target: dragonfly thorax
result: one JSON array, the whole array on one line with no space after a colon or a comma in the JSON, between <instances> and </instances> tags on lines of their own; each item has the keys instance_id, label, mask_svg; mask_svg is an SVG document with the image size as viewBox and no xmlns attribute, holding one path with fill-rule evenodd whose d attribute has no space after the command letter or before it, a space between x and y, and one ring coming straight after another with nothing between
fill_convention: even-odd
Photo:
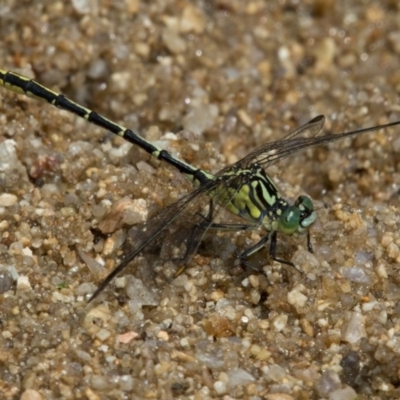
<instances>
[{"instance_id":1,"label":"dragonfly thorax","mask_svg":"<svg viewBox=\"0 0 400 400\"><path fill-rule=\"evenodd\" d=\"M228 204L224 205L229 211L246 219L254 223L264 225L267 230L277 230L277 222L281 217L282 214L289 206L288 202L284 199L274 183L259 164L255 163L248 168L227 172L224 177L228 179L227 185L229 188L230 198Z\"/></svg>"}]
</instances>

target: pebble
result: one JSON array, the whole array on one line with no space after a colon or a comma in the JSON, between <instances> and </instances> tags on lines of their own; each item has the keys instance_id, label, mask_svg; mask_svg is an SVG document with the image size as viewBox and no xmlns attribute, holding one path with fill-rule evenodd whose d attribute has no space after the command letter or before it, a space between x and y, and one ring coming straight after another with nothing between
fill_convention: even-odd
<instances>
[{"instance_id":1,"label":"pebble","mask_svg":"<svg viewBox=\"0 0 400 400\"><path fill-rule=\"evenodd\" d=\"M360 313L356 312L352 312L348 321L347 326L343 331L342 336L342 340L352 344L357 343L361 338L366 337L366 334L364 324L364 318Z\"/></svg>"},{"instance_id":2,"label":"pebble","mask_svg":"<svg viewBox=\"0 0 400 400\"><path fill-rule=\"evenodd\" d=\"M282 314L278 316L273 320L273 326L277 332L279 332L283 330L286 327L288 319L288 315L284 314Z\"/></svg>"},{"instance_id":3,"label":"pebble","mask_svg":"<svg viewBox=\"0 0 400 400\"><path fill-rule=\"evenodd\" d=\"M183 10L182 16L180 20L180 31L184 33L194 32L199 34L203 32L206 24L206 19L202 11L196 6L191 4L187 4Z\"/></svg>"},{"instance_id":4,"label":"pebble","mask_svg":"<svg viewBox=\"0 0 400 400\"><path fill-rule=\"evenodd\" d=\"M365 272L363 268L359 267L343 267L339 269L341 273L344 278L349 280L349 281L361 284L365 284L367 285L371 283L371 279L370 278Z\"/></svg>"},{"instance_id":5,"label":"pebble","mask_svg":"<svg viewBox=\"0 0 400 400\"><path fill-rule=\"evenodd\" d=\"M342 389L338 389L330 393L328 399L331 400L353 400L357 398L357 394L354 390L354 389L348 386Z\"/></svg>"},{"instance_id":6,"label":"pebble","mask_svg":"<svg viewBox=\"0 0 400 400\"><path fill-rule=\"evenodd\" d=\"M229 382L229 387L234 387L239 385L243 385L250 382L254 382L255 380L254 376L249 373L243 369L241 368L236 368L228 372Z\"/></svg>"},{"instance_id":7,"label":"pebble","mask_svg":"<svg viewBox=\"0 0 400 400\"><path fill-rule=\"evenodd\" d=\"M32 288L28 276L19 276L17 280L17 292L25 291L27 290L31 290Z\"/></svg>"},{"instance_id":8,"label":"pebble","mask_svg":"<svg viewBox=\"0 0 400 400\"><path fill-rule=\"evenodd\" d=\"M109 309L105 304L101 304L96 307L92 308L85 316L83 320L83 326L86 330L86 331L90 336L94 336L100 331L101 327L108 326L108 322L111 318L111 314Z\"/></svg>"},{"instance_id":9,"label":"pebble","mask_svg":"<svg viewBox=\"0 0 400 400\"><path fill-rule=\"evenodd\" d=\"M12 206L16 204L18 199L17 196L14 195L9 193L4 193L0 195L0 206L4 207L8 207Z\"/></svg>"},{"instance_id":10,"label":"pebble","mask_svg":"<svg viewBox=\"0 0 400 400\"><path fill-rule=\"evenodd\" d=\"M218 395L221 395L226 393L227 391L227 384L225 382L221 381L215 381L213 385L214 389Z\"/></svg>"},{"instance_id":11,"label":"pebble","mask_svg":"<svg viewBox=\"0 0 400 400\"><path fill-rule=\"evenodd\" d=\"M268 394L265 396L265 400L295 400L295 398L288 394L284 393L270 393L272 394Z\"/></svg>"},{"instance_id":12,"label":"pebble","mask_svg":"<svg viewBox=\"0 0 400 400\"><path fill-rule=\"evenodd\" d=\"M42 400L43 398L41 394L37 391L33 389L26 389L21 395L20 400Z\"/></svg>"},{"instance_id":13,"label":"pebble","mask_svg":"<svg viewBox=\"0 0 400 400\"><path fill-rule=\"evenodd\" d=\"M287 296L289 304L294 305L292 306L304 307L307 302L308 298L307 296L306 296L296 289L290 291Z\"/></svg>"}]
</instances>

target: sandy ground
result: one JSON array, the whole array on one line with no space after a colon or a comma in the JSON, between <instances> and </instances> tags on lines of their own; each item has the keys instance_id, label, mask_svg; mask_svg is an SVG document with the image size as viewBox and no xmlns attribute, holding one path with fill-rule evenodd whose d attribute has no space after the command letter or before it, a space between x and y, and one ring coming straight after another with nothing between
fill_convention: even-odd
<instances>
[{"instance_id":1,"label":"sandy ground","mask_svg":"<svg viewBox=\"0 0 400 400\"><path fill-rule=\"evenodd\" d=\"M307 192L315 201L319 219L311 231L314 255L307 252L305 238L278 237L277 255L296 264L302 273L268 260L268 250L254 257L258 269L241 270L235 266L235 255L257 242L263 231L214 234L205 240L183 274L171 282L164 276L174 262L162 263L157 252L137 258L92 304L86 301L106 273L118 264L126 249L127 229L191 190L181 173L99 128L44 103L0 89L0 321L0 394L6 399L218 399L395 399L400 397L399 174L400 128L393 128L299 153L268 170L288 199ZM27 2L3 0L0 5L0 68L18 71L129 127L195 166L214 172L244 156L257 146L276 139L319 114L326 115L325 133L336 133L400 119L400 10L397 1L195 1L55 1Z\"/></svg>"}]
</instances>

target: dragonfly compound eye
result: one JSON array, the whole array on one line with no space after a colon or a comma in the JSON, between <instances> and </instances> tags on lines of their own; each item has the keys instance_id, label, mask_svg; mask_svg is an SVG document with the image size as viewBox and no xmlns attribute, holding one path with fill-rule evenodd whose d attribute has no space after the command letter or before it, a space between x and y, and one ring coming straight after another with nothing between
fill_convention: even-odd
<instances>
[{"instance_id":1,"label":"dragonfly compound eye","mask_svg":"<svg viewBox=\"0 0 400 400\"><path fill-rule=\"evenodd\" d=\"M299 196L294 206L300 210L299 233L309 228L315 221L317 216L316 215L313 204L310 198L306 196Z\"/></svg>"},{"instance_id":2,"label":"dragonfly compound eye","mask_svg":"<svg viewBox=\"0 0 400 400\"><path fill-rule=\"evenodd\" d=\"M286 209L283 212L279 219L278 224L278 230L285 234L291 235L299 230L300 224L300 220L301 212L298 206L294 205L295 206L290 206Z\"/></svg>"}]
</instances>

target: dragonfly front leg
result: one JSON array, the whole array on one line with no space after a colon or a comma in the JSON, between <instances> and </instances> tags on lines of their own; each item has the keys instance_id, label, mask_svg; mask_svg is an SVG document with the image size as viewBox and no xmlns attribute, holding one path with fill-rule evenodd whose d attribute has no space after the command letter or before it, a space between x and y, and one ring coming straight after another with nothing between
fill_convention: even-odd
<instances>
[{"instance_id":1,"label":"dragonfly front leg","mask_svg":"<svg viewBox=\"0 0 400 400\"><path fill-rule=\"evenodd\" d=\"M277 235L277 231L273 231L271 235L270 251L270 255L273 260L286 265L293 267L297 272L302 273L292 262L286 260L280 259L276 257L276 251Z\"/></svg>"},{"instance_id":2,"label":"dragonfly front leg","mask_svg":"<svg viewBox=\"0 0 400 400\"><path fill-rule=\"evenodd\" d=\"M307 248L310 253L314 253L313 248L311 242L310 231L307 231Z\"/></svg>"},{"instance_id":3,"label":"dragonfly front leg","mask_svg":"<svg viewBox=\"0 0 400 400\"><path fill-rule=\"evenodd\" d=\"M297 272L302 273L292 262L276 257L277 232L277 231L267 233L261 240L251 247L239 255L239 259L241 264L246 267L250 267L252 269L256 269L247 262L247 258L254 254L263 248L266 243L270 238L270 245L269 254L272 260L276 261L283 264L293 267ZM310 253L313 253L310 237L310 233L307 231L307 248Z\"/></svg>"},{"instance_id":4,"label":"dragonfly front leg","mask_svg":"<svg viewBox=\"0 0 400 400\"><path fill-rule=\"evenodd\" d=\"M256 272L260 272L257 268L253 267L250 263L247 262L247 259L253 254L254 254L263 248L264 246L267 242L271 233L267 233L261 240L254 245L243 252L238 256L240 263L243 267L252 269L258 271Z\"/></svg>"}]
</instances>

